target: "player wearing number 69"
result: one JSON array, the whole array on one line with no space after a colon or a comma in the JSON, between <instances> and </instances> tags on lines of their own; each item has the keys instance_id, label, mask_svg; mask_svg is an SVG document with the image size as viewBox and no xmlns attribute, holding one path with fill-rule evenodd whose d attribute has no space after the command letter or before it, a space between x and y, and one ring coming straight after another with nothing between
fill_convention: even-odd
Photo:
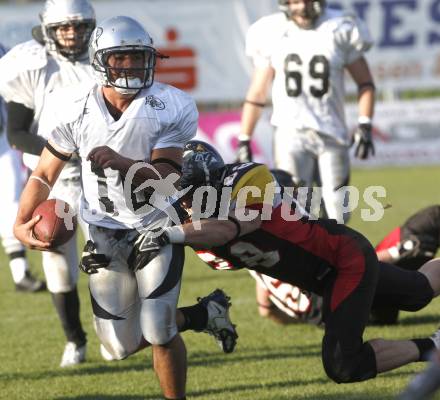
<instances>
[{"instance_id":1,"label":"player wearing number 69","mask_svg":"<svg viewBox=\"0 0 440 400\"><path fill-rule=\"evenodd\" d=\"M271 122L275 127L274 146L275 167L290 172L293 176L296 184L311 187L314 178L318 172L322 185L322 193L328 217L346 221L350 215L342 215L344 192L338 189L348 184L350 173L348 149L352 141L355 145L355 155L363 160L375 152L370 131L374 108L374 83L364 53L372 46L372 40L363 22L353 15L340 11L326 8L325 0L279 0L280 12L261 18L250 27L246 39L246 54L252 58L254 66L253 76L244 102L239 140L239 162L251 161L252 156L250 142L256 124L266 103L267 94L272 84L273 112ZM358 86L359 126L352 139L349 138L344 113L344 73L346 69Z\"/></svg>"}]
</instances>

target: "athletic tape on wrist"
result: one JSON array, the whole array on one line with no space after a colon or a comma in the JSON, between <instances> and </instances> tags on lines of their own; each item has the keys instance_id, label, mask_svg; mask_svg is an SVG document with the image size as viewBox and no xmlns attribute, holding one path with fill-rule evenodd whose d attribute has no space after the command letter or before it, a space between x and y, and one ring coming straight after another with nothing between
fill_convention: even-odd
<instances>
[{"instance_id":1,"label":"athletic tape on wrist","mask_svg":"<svg viewBox=\"0 0 440 400\"><path fill-rule=\"evenodd\" d=\"M185 241L185 234L182 226L181 225L177 225L175 226L169 227L165 229L165 233L166 233L169 239L170 243L179 244L183 244Z\"/></svg>"}]
</instances>

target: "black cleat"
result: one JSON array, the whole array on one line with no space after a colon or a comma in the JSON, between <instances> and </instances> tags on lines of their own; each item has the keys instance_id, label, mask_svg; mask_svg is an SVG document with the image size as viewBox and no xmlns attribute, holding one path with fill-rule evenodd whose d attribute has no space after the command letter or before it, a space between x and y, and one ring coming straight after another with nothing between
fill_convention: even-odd
<instances>
[{"instance_id":1,"label":"black cleat","mask_svg":"<svg viewBox=\"0 0 440 400\"><path fill-rule=\"evenodd\" d=\"M229 308L231 307L230 298L226 295L224 291L220 289L217 289L207 296L202 298L198 298L198 302L206 308L208 313L208 321L207 326L204 331L205 332L213 336L224 353L230 353L234 351L238 337L235 325L231 321L229 315Z\"/></svg>"}]
</instances>

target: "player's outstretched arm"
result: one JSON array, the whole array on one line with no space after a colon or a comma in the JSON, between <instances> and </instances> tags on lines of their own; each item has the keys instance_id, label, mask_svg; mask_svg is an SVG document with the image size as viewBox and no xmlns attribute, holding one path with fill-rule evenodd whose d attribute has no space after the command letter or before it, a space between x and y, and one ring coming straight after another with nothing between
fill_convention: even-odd
<instances>
[{"instance_id":1,"label":"player's outstretched arm","mask_svg":"<svg viewBox=\"0 0 440 400\"><path fill-rule=\"evenodd\" d=\"M47 199L51 190L65 164L66 163L46 148L42 152L39 163L29 179L23 191L20 199L19 208L14 226L14 235L25 245L33 249L46 250L50 247L50 243L46 242L42 242L33 238L32 232L33 226L40 220L39 215L32 219L32 215L36 207L45 200Z\"/></svg>"},{"instance_id":2,"label":"player's outstretched arm","mask_svg":"<svg viewBox=\"0 0 440 400\"><path fill-rule=\"evenodd\" d=\"M263 68L256 68L253 74L251 83L244 102L242 112L240 133L239 137L238 162L248 162L252 161L252 153L250 147L250 142L256 125L261 115L266 102L268 92L274 76L274 70L270 67Z\"/></svg>"},{"instance_id":3,"label":"player's outstretched arm","mask_svg":"<svg viewBox=\"0 0 440 400\"><path fill-rule=\"evenodd\" d=\"M360 159L367 159L370 155L374 155L375 152L372 135L372 120L374 112L375 96L375 90L374 81L367 62L365 58L361 57L346 67L351 76L358 87L358 103L359 113L358 128L355 133L352 141L355 146L355 156Z\"/></svg>"},{"instance_id":4,"label":"player's outstretched arm","mask_svg":"<svg viewBox=\"0 0 440 400\"><path fill-rule=\"evenodd\" d=\"M235 217L240 214L232 213L227 220L222 220L215 218L209 218L196 221L179 226L169 228L165 231L169 238L171 243L180 243L188 245L192 247L204 249L223 245L241 236L257 230L261 225L261 217L259 216L249 221L241 221Z\"/></svg>"}]
</instances>

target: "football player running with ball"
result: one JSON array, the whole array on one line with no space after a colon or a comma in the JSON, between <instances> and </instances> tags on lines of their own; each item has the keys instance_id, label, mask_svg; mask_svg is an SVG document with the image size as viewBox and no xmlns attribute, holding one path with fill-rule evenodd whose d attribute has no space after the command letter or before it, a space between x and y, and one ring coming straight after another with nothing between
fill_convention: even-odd
<instances>
[{"instance_id":1,"label":"football player running with ball","mask_svg":"<svg viewBox=\"0 0 440 400\"><path fill-rule=\"evenodd\" d=\"M148 345L152 346L154 368L166 399L184 399L187 367L185 345L177 330L193 329L213 334L226 352L232 351L236 338L235 330L228 318L229 299L218 289L191 307L177 310L184 259L184 247L178 244L152 249L148 235L154 228L171 226L172 222L166 213L177 211L164 183L176 182L181 169L184 144L194 136L197 130L198 114L195 103L190 96L171 86L154 82L154 68L158 55L150 36L138 22L129 17L119 16L102 21L93 32L89 47L89 57L97 82L81 99L73 102L60 101L61 110L55 114L59 122L52 131L31 179L24 189L15 226L15 234L25 245L45 251L50 244L33 239L31 235L32 226L39 220L31 217L34 210L45 199L67 161L76 152L81 159L81 181L83 189L81 205L81 217L89 224L90 239L85 246L80 268L90 275L89 284L96 331L107 359L123 359ZM147 188L133 192L132 187L150 181L155 191ZM163 209L151 206L159 197L162 201ZM214 305L215 321L210 317Z\"/></svg>"},{"instance_id":2,"label":"football player running with ball","mask_svg":"<svg viewBox=\"0 0 440 400\"><path fill-rule=\"evenodd\" d=\"M326 215L331 218L346 222L350 215L342 210L347 194L343 187L349 184L350 172L349 150L350 142L344 112L344 74L347 70L358 87L359 126L353 137L356 158L367 159L374 151L371 128L374 106L374 83L364 53L373 45L365 24L352 14L326 8L325 0L279 0L280 12L261 18L249 28L246 40L246 54L252 58L254 69L252 78L243 107L239 140L239 161L244 162L253 160L250 144L255 126L266 103L268 91L272 87L273 112L271 122L275 126L274 141L275 167L290 172L298 186L311 187L317 173L321 179Z\"/></svg>"}]
</instances>

